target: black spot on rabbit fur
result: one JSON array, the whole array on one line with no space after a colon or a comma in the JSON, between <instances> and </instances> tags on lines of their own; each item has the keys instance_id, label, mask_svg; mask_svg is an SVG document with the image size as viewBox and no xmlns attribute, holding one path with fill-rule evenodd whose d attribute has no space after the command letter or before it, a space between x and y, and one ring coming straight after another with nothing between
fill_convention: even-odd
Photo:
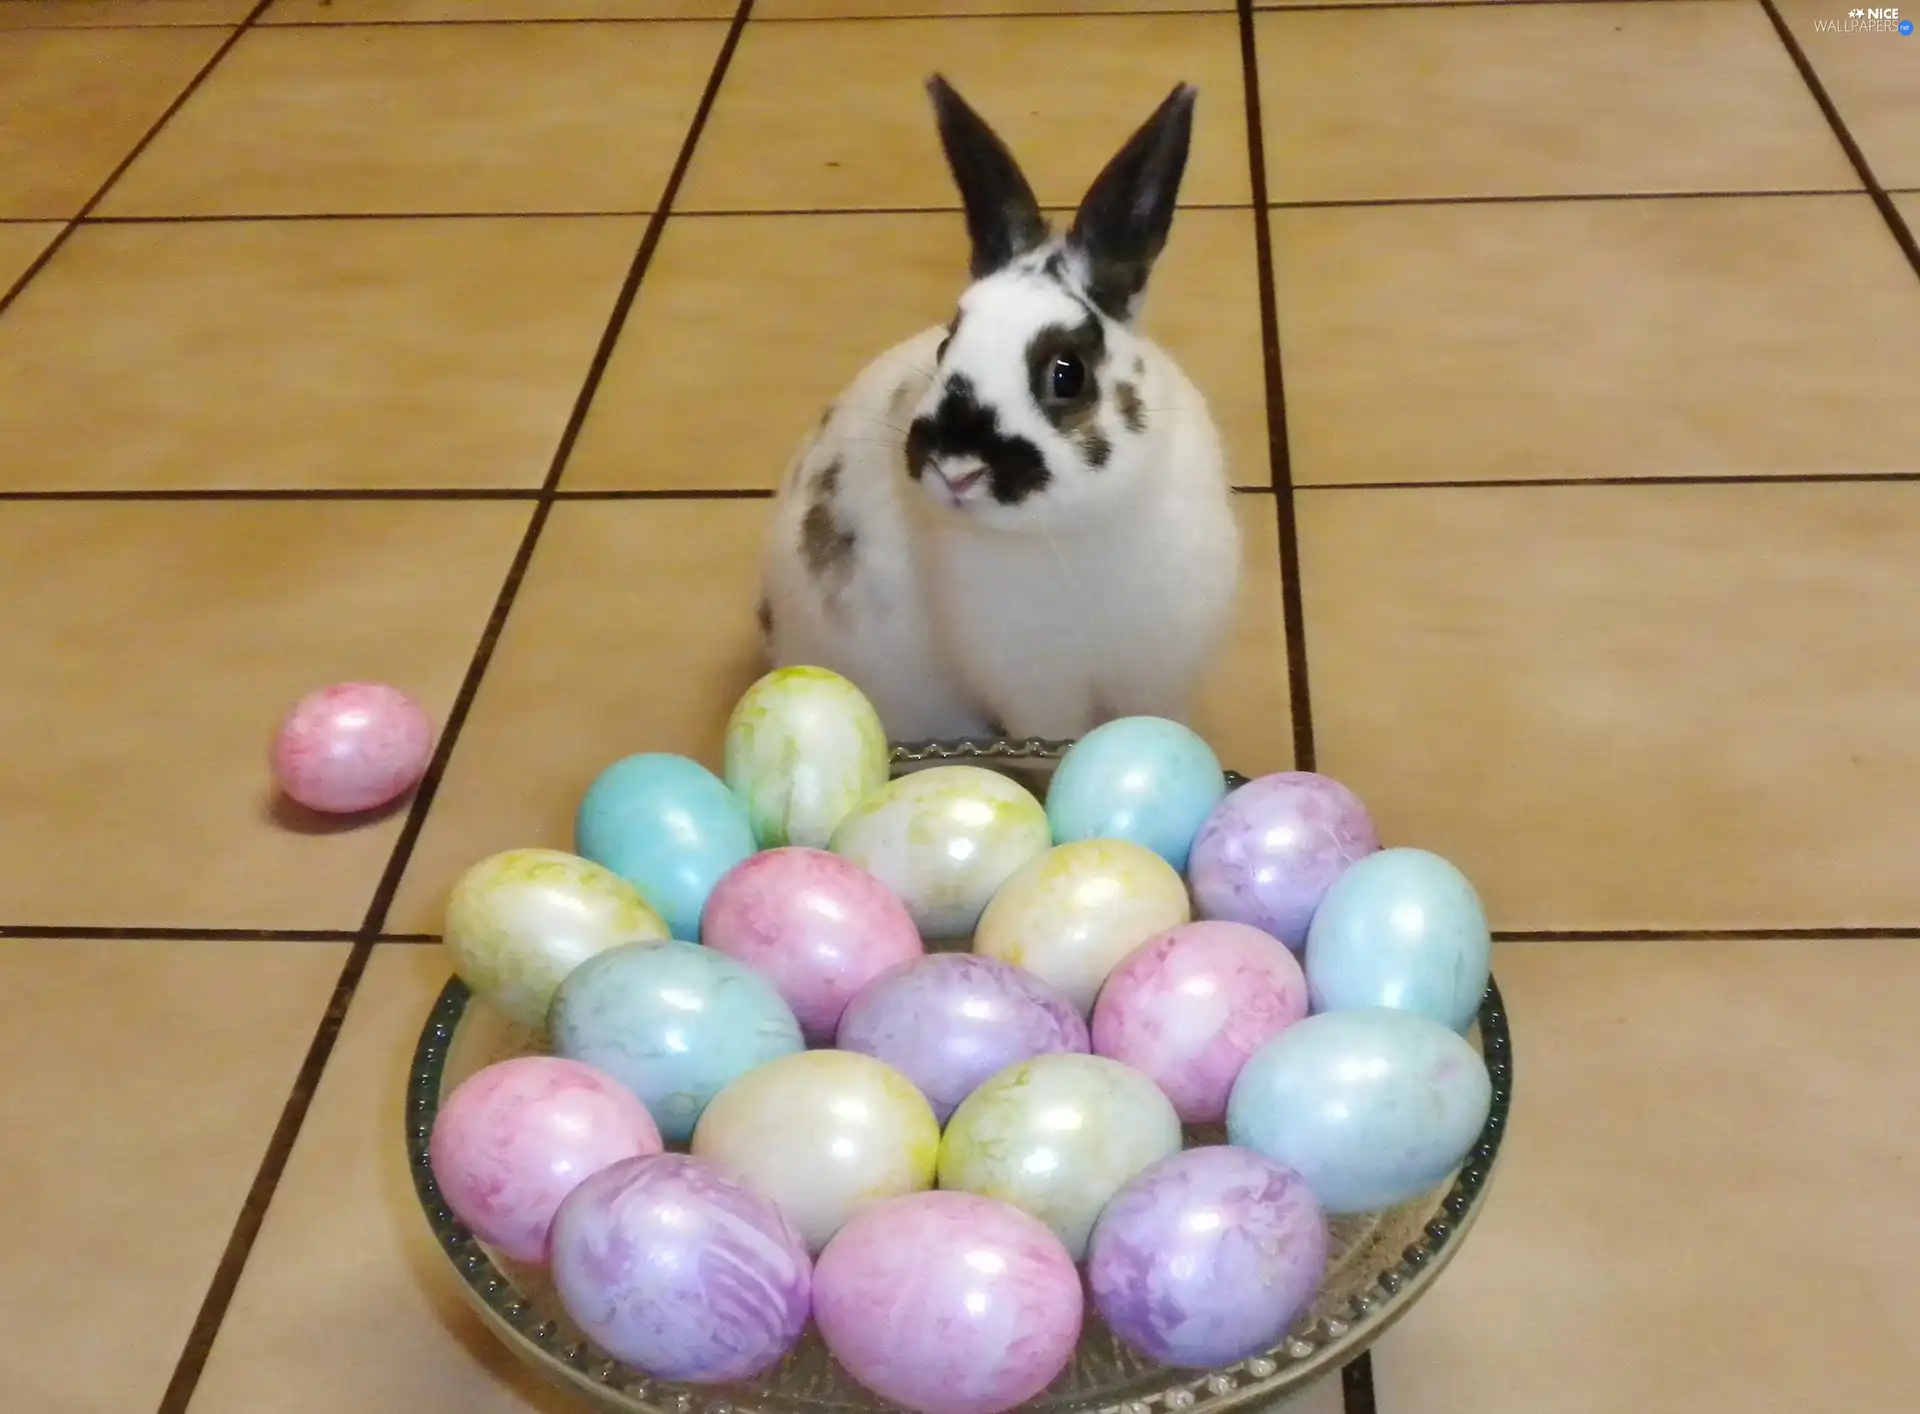
<instances>
[{"instance_id":1,"label":"black spot on rabbit fur","mask_svg":"<svg viewBox=\"0 0 1920 1414\"><path fill-rule=\"evenodd\" d=\"M1141 433L1146 427L1146 412L1136 384L1129 381L1121 381L1115 387L1115 400L1122 419L1127 428L1134 433Z\"/></svg>"},{"instance_id":2,"label":"black spot on rabbit fur","mask_svg":"<svg viewBox=\"0 0 1920 1414\"><path fill-rule=\"evenodd\" d=\"M843 464L837 458L821 468L814 485L814 498L804 514L801 528L802 552L810 570L816 577L822 577L848 566L855 550L857 538L855 532L839 523L835 502Z\"/></svg>"},{"instance_id":3,"label":"black spot on rabbit fur","mask_svg":"<svg viewBox=\"0 0 1920 1414\"><path fill-rule=\"evenodd\" d=\"M1018 505L1046 486L1053 479L1039 448L1026 438L1002 432L993 409L981 402L969 377L957 373L949 377L940 400L932 414L916 418L909 429L905 450L908 476L919 481L934 458L976 459L986 468L988 484L995 500L1004 505Z\"/></svg>"}]
</instances>

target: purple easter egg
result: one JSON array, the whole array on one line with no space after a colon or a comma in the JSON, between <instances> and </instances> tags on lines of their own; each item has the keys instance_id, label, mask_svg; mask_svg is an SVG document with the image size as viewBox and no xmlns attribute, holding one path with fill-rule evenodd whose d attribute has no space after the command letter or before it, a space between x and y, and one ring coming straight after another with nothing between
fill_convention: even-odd
<instances>
[{"instance_id":1,"label":"purple easter egg","mask_svg":"<svg viewBox=\"0 0 1920 1414\"><path fill-rule=\"evenodd\" d=\"M429 1158L436 1183L450 1208L481 1240L520 1262L541 1263L547 1259L549 1230L562 1200L586 1178L623 1159L661 1152L661 1134L641 1101L610 1076L587 1065L558 1057L526 1056L499 1062L470 1075L442 1102L430 1137Z\"/></svg>"},{"instance_id":2,"label":"purple easter egg","mask_svg":"<svg viewBox=\"0 0 1920 1414\"><path fill-rule=\"evenodd\" d=\"M965 953L935 953L888 971L855 997L843 1013L837 1039L838 1048L870 1055L898 1069L927 1097L942 1125L969 1094L988 1078L1011 1065L1048 1053L1086 1053L1091 1045L1086 1024L1065 995L1038 977L996 959Z\"/></svg>"},{"instance_id":3,"label":"purple easter egg","mask_svg":"<svg viewBox=\"0 0 1920 1414\"><path fill-rule=\"evenodd\" d=\"M1185 1124L1211 1124L1223 1121L1232 1087L1250 1056L1268 1040L1309 1013L1309 992L1301 964L1271 936L1245 924L1204 920L1174 928L1141 944L1123 960L1101 988L1091 1026L1093 1053L1129 1064L1155 1080Z\"/></svg>"},{"instance_id":4,"label":"purple easter egg","mask_svg":"<svg viewBox=\"0 0 1920 1414\"><path fill-rule=\"evenodd\" d=\"M1189 1150L1161 1161L1136 1176L1104 1209L1089 1244L1088 1280L1097 1308L1115 1335L1149 1359L1180 1368L1210 1368L1234 1363L1274 1349L1315 1296L1325 1275L1329 1242L1326 1216L1300 1176L1284 1165L1241 1147L1213 1146Z\"/></svg>"},{"instance_id":5,"label":"purple easter egg","mask_svg":"<svg viewBox=\"0 0 1920 1414\"><path fill-rule=\"evenodd\" d=\"M850 1376L879 1397L923 1414L999 1414L1040 1394L1065 1368L1077 1347L1084 1315L1084 1294L1075 1265L1059 1239L1039 1220L998 1201L962 1192L932 1191L888 1200L859 1214L836 1234L819 1257L814 1295L814 1318L827 1347Z\"/></svg>"},{"instance_id":6,"label":"purple easter egg","mask_svg":"<svg viewBox=\"0 0 1920 1414\"><path fill-rule=\"evenodd\" d=\"M774 1366L798 1342L808 1315L814 1277L801 1237L774 1204L706 1162L683 1155L663 1154L619 1162L582 1183L562 1204L552 1227L551 1264L555 1288L566 1313L608 1354L657 1378L686 1383L724 1383L754 1378Z\"/></svg>"},{"instance_id":7,"label":"purple easter egg","mask_svg":"<svg viewBox=\"0 0 1920 1414\"><path fill-rule=\"evenodd\" d=\"M849 860L822 850L790 846L759 852L733 867L717 882L704 908L701 941L766 976L793 1010L810 1045L830 1044L846 1004L869 982L889 968L922 955L923 943L905 906L872 874Z\"/></svg>"},{"instance_id":8,"label":"purple easter egg","mask_svg":"<svg viewBox=\"0 0 1920 1414\"><path fill-rule=\"evenodd\" d=\"M1279 772L1253 780L1230 793L1204 822L1189 857L1188 878L1200 917L1245 923L1278 938L1296 953L1302 950L1314 911L1335 880L1354 863L1381 848L1376 830L1361 800L1341 782L1310 772Z\"/></svg>"}]
</instances>

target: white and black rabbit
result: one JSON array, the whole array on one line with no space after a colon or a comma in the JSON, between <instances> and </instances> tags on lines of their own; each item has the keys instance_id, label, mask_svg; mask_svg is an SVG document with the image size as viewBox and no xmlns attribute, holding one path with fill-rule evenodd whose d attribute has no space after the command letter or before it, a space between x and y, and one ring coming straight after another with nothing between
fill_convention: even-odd
<instances>
[{"instance_id":1,"label":"white and black rabbit","mask_svg":"<svg viewBox=\"0 0 1920 1414\"><path fill-rule=\"evenodd\" d=\"M1241 545L1218 433L1204 398L1170 357L1133 327L1146 281L1168 238L1190 145L1195 89L1178 86L1095 179L1064 236L1055 236L1009 149L942 77L928 81L942 144L965 208L973 276L951 324L926 330L876 358L841 395L788 468L765 548L761 621L773 663L827 666L866 691L895 741L984 735L1078 737L1108 718L1144 714L1183 719L1235 608Z\"/></svg>"}]
</instances>

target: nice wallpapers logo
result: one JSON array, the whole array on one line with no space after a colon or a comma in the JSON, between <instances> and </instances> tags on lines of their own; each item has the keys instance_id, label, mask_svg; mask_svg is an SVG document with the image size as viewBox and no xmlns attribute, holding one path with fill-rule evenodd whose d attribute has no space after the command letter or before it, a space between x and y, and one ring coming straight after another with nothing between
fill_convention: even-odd
<instances>
[{"instance_id":1,"label":"nice wallpapers logo","mask_svg":"<svg viewBox=\"0 0 1920 1414\"><path fill-rule=\"evenodd\" d=\"M1866 7L1850 9L1843 20L1816 20L1816 31L1821 32L1888 32L1910 37L1914 32L1914 21L1902 17L1900 7Z\"/></svg>"}]
</instances>

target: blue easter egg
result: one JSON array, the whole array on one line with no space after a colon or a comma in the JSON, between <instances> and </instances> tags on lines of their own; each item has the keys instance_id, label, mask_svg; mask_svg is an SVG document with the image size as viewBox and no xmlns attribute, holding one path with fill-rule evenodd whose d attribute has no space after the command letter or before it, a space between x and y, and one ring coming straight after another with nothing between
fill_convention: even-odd
<instances>
[{"instance_id":1,"label":"blue easter egg","mask_svg":"<svg viewBox=\"0 0 1920 1414\"><path fill-rule=\"evenodd\" d=\"M553 1053L597 1068L619 1081L643 1102L668 1143L688 1141L706 1104L729 1082L760 1065L804 1049L803 1035L791 1010L767 978L725 955L681 940L623 944L594 955L570 972L557 990L546 1021Z\"/></svg>"},{"instance_id":2,"label":"blue easter egg","mask_svg":"<svg viewBox=\"0 0 1920 1414\"><path fill-rule=\"evenodd\" d=\"M727 871L756 852L756 840L745 808L717 775L690 759L670 754L644 754L627 757L606 769L592 784L578 808L575 825L576 853L629 880L679 940L698 941L701 915L713 887Z\"/></svg>"},{"instance_id":3,"label":"blue easter egg","mask_svg":"<svg viewBox=\"0 0 1920 1414\"><path fill-rule=\"evenodd\" d=\"M1457 868L1435 854L1419 849L1393 847L1354 862L1330 887L1311 920L1304 957L1312 1009L1320 1013L1360 1007L1384 1007L1416 1013L1464 1034L1476 1018L1490 975L1491 936L1484 910L1470 882Z\"/></svg>"},{"instance_id":4,"label":"blue easter egg","mask_svg":"<svg viewBox=\"0 0 1920 1414\"><path fill-rule=\"evenodd\" d=\"M1046 807L1055 844L1100 838L1125 840L1146 847L1184 874L1194 838L1213 809L1226 795L1225 776L1217 756L1202 738L1181 724L1163 718L1140 716L1114 720L1094 729L1072 746L1063 758L1048 789Z\"/></svg>"},{"instance_id":5,"label":"blue easter egg","mask_svg":"<svg viewBox=\"0 0 1920 1414\"><path fill-rule=\"evenodd\" d=\"M1482 1058L1462 1036L1439 1023L1406 1011L1371 1008L1315 1015L1286 1029L1255 1052L1234 1084L1227 1111L1228 1142L1254 1150L1297 1171L1329 1214L1356 1214L1386 1209L1435 1188L1453 1174L1477 1141L1491 1108L1491 1083Z\"/></svg>"}]
</instances>

